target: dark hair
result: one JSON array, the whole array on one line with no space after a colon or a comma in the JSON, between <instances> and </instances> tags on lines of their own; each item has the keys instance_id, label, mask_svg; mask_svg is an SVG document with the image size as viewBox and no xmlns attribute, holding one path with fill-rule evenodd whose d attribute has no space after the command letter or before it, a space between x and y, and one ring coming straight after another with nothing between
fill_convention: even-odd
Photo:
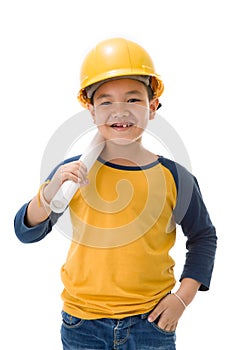
<instances>
[{"instance_id":1,"label":"dark hair","mask_svg":"<svg viewBox=\"0 0 233 350\"><path fill-rule=\"evenodd\" d=\"M152 86L147 86L148 95L149 99L149 101L153 99L154 93L151 87Z\"/></svg>"},{"instance_id":2,"label":"dark hair","mask_svg":"<svg viewBox=\"0 0 233 350\"><path fill-rule=\"evenodd\" d=\"M152 88L150 86L146 86L148 94L149 101L153 99L153 95L154 95ZM90 99L90 102L93 106L94 102L94 96L96 91L95 90Z\"/></svg>"}]
</instances>

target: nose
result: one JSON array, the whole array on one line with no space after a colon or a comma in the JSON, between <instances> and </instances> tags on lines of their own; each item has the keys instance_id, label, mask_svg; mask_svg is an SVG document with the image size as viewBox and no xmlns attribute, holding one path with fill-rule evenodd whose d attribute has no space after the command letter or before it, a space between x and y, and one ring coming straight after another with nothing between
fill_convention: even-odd
<instances>
[{"instance_id":1,"label":"nose","mask_svg":"<svg viewBox=\"0 0 233 350\"><path fill-rule=\"evenodd\" d=\"M113 106L113 111L112 109L111 117L115 118L128 117L130 114L128 109L126 105L124 104L126 103L115 103Z\"/></svg>"}]
</instances>

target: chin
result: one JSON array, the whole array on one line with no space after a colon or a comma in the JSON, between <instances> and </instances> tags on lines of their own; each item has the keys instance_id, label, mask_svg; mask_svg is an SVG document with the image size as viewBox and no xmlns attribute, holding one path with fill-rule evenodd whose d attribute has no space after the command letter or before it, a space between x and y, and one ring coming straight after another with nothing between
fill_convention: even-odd
<instances>
[{"instance_id":1,"label":"chin","mask_svg":"<svg viewBox=\"0 0 233 350\"><path fill-rule=\"evenodd\" d=\"M123 145L121 146L129 145L137 141L138 141L138 139L134 139L122 138L113 138L108 141L112 141L110 142L117 145Z\"/></svg>"}]
</instances>

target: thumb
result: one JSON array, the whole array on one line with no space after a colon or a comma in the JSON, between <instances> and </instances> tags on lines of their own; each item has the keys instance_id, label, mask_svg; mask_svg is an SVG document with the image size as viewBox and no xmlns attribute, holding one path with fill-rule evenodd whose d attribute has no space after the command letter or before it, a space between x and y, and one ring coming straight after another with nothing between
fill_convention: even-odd
<instances>
[{"instance_id":1,"label":"thumb","mask_svg":"<svg viewBox=\"0 0 233 350\"><path fill-rule=\"evenodd\" d=\"M149 315L147 319L149 322L153 322L163 313L164 309L160 303L153 309L153 310Z\"/></svg>"}]
</instances>

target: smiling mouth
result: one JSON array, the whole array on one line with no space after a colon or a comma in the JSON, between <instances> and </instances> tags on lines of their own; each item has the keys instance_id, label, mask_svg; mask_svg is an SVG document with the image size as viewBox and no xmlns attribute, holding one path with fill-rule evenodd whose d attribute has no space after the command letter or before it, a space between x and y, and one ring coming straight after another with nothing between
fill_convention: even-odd
<instances>
[{"instance_id":1,"label":"smiling mouth","mask_svg":"<svg viewBox=\"0 0 233 350\"><path fill-rule=\"evenodd\" d=\"M125 122L127 123L114 123L110 125L112 128L120 128L124 129L132 127L134 124L129 122Z\"/></svg>"}]
</instances>

